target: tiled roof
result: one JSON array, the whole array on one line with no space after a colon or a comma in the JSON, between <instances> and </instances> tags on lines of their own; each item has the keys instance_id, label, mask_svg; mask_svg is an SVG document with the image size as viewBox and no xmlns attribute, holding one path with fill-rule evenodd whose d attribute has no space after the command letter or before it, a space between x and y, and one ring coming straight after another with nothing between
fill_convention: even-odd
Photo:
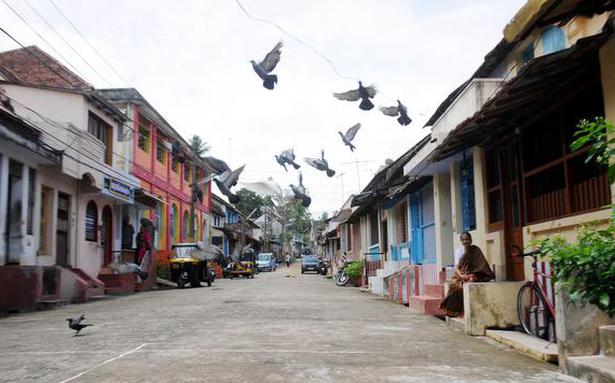
<instances>
[{"instance_id":1,"label":"tiled roof","mask_svg":"<svg viewBox=\"0 0 615 383\"><path fill-rule=\"evenodd\" d=\"M0 73L10 81L12 82L30 85L79 91L92 90L92 86L52 57L36 46L31 46L27 47L0 53Z\"/></svg>"}]
</instances>

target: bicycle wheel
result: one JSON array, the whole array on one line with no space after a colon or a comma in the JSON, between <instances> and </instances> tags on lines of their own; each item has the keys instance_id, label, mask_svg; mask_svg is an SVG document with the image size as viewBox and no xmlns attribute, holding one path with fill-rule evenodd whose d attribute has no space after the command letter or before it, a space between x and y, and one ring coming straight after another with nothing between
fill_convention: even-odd
<instances>
[{"instance_id":1,"label":"bicycle wheel","mask_svg":"<svg viewBox=\"0 0 615 383\"><path fill-rule=\"evenodd\" d=\"M523 285L519 291L517 301L517 307L519 320L525 332L530 335L550 341L554 321L547 306L546 300L538 287L530 281Z\"/></svg>"}]
</instances>

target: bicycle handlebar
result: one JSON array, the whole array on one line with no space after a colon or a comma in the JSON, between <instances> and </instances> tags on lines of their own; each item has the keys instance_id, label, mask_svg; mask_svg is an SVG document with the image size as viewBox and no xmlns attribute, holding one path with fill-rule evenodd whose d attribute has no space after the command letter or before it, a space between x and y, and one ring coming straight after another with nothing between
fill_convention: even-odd
<instances>
[{"instance_id":1,"label":"bicycle handlebar","mask_svg":"<svg viewBox=\"0 0 615 383\"><path fill-rule=\"evenodd\" d=\"M534 257L540 255L542 250L538 249L530 252L526 253L523 254L524 258L526 256L530 256Z\"/></svg>"}]
</instances>

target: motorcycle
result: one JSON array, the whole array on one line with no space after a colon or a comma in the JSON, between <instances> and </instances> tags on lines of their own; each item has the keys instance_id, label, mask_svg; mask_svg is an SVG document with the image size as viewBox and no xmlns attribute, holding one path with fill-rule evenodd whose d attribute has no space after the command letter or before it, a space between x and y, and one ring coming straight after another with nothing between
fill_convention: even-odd
<instances>
[{"instance_id":1,"label":"motorcycle","mask_svg":"<svg viewBox=\"0 0 615 383\"><path fill-rule=\"evenodd\" d=\"M319 274L323 275L327 275L328 266L327 266L326 262L321 259L319 265L318 270Z\"/></svg>"},{"instance_id":2,"label":"motorcycle","mask_svg":"<svg viewBox=\"0 0 615 383\"><path fill-rule=\"evenodd\" d=\"M336 275L334 276L336 285L339 286L343 286L347 285L350 279L346 272L346 267L348 266L348 262L344 262L342 266L338 268Z\"/></svg>"}]
</instances>

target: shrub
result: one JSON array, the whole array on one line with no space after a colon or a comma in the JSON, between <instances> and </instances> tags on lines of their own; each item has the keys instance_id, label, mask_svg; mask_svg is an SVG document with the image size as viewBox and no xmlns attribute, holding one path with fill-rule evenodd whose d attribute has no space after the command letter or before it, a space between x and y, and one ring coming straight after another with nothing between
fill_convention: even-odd
<instances>
[{"instance_id":1,"label":"shrub","mask_svg":"<svg viewBox=\"0 0 615 383\"><path fill-rule=\"evenodd\" d=\"M550 255L554 271L554 279L564 287L569 288L572 302L579 302L584 305L590 303L595 305L611 317L615 316L615 224L611 223L607 228L600 229L595 227L582 227L578 234L576 243L568 244L560 235L536 242L544 253Z\"/></svg>"},{"instance_id":2,"label":"shrub","mask_svg":"<svg viewBox=\"0 0 615 383\"><path fill-rule=\"evenodd\" d=\"M346 273L349 277L354 278L362 277L364 268L363 264L363 261L354 261L349 263L346 269Z\"/></svg>"}]
</instances>

